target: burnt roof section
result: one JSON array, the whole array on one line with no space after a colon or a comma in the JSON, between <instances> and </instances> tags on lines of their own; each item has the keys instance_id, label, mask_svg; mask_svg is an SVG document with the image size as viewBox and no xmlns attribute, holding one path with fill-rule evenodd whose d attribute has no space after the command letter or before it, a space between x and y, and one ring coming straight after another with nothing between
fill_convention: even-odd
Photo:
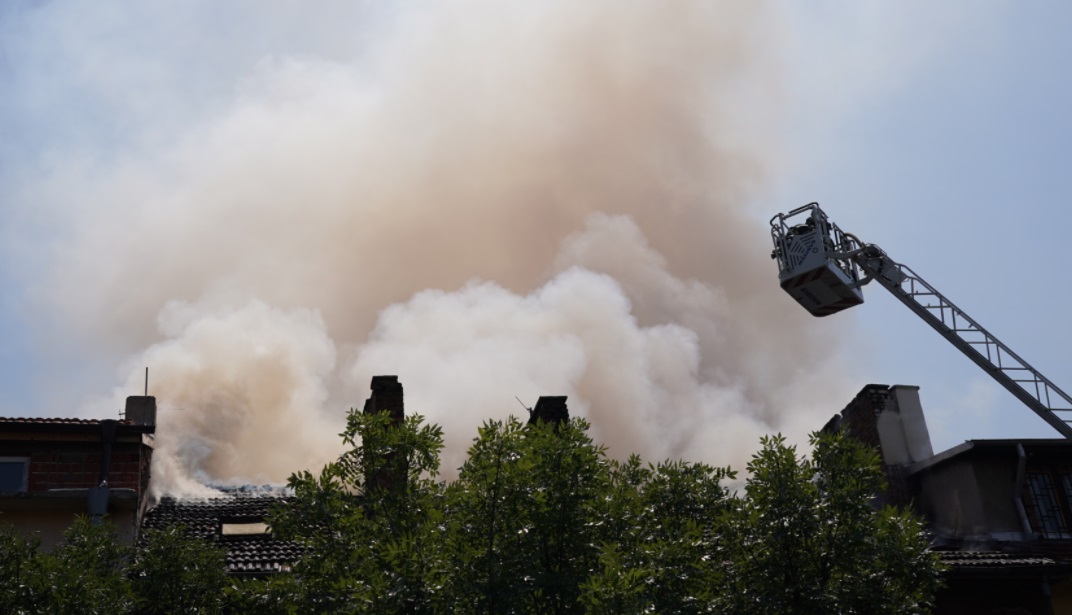
<instances>
[{"instance_id":1,"label":"burnt roof section","mask_svg":"<svg viewBox=\"0 0 1072 615\"><path fill-rule=\"evenodd\" d=\"M179 525L185 526L191 536L206 540L225 549L227 573L236 576L261 576L290 570L305 550L298 543L274 539L270 532L265 534L224 536L222 530L223 524L264 522L271 508L288 500L287 496L238 492L210 498L187 499L163 498L145 515L141 526L142 530L163 529Z\"/></svg>"}]
</instances>

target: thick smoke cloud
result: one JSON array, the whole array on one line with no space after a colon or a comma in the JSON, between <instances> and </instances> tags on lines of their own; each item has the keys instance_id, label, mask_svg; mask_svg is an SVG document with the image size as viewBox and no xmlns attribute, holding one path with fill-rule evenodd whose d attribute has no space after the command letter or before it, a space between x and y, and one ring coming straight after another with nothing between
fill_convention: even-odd
<instances>
[{"instance_id":1,"label":"thick smoke cloud","mask_svg":"<svg viewBox=\"0 0 1072 615\"><path fill-rule=\"evenodd\" d=\"M764 226L748 208L779 163L778 15L757 3L623 1L518 3L466 0L401 6L394 14L352 24L361 52L331 56L276 53L252 65L228 99L147 148L143 144L87 164L64 158L29 188L57 204L77 200L82 206L61 216L62 238L38 290L44 317L89 348L129 355L120 387L86 411L99 413L141 387L142 366L150 365L152 391L161 404L155 484L157 492L195 493L200 482L280 481L293 470L317 466L338 452L344 410L362 403L372 374L398 374L406 388L408 408L444 425L448 437L447 468L456 467L480 420L524 412L513 399L563 394L617 455L685 456L741 467L759 434L778 430L801 434L816 427L848 397L832 331L794 308L777 287Z\"/></svg>"},{"instance_id":2,"label":"thick smoke cloud","mask_svg":"<svg viewBox=\"0 0 1072 615\"><path fill-rule=\"evenodd\" d=\"M339 445L338 426L325 411L329 397L324 383L336 366L336 351L319 314L311 310L282 311L253 300L243 305L215 309L179 303L166 305L158 319L161 334L169 339L153 345L138 356L138 362L153 366L153 392L163 403L153 477L157 487L183 493L198 492L204 482L276 482L298 468L329 462ZM136 391L138 374L133 366L134 374L123 390Z\"/></svg>"}]
</instances>

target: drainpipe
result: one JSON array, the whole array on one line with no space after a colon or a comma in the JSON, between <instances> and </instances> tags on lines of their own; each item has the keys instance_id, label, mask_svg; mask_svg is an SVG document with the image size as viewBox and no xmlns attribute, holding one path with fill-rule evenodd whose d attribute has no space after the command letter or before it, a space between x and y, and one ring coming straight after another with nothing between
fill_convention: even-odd
<instances>
[{"instance_id":1,"label":"drainpipe","mask_svg":"<svg viewBox=\"0 0 1072 615\"><path fill-rule=\"evenodd\" d=\"M1031 528L1030 523L1025 510L1022 498L1025 477L1026 459L1026 454L1021 442L1017 444L1016 448L1018 457L1015 483L1014 487L1013 500L1021 523L1024 539L1029 539L1034 537L1034 533Z\"/></svg>"},{"instance_id":2,"label":"drainpipe","mask_svg":"<svg viewBox=\"0 0 1072 615\"><path fill-rule=\"evenodd\" d=\"M112 419L101 420L101 441L102 445L100 473L97 486L89 488L88 493L87 511L93 524L100 524L107 511L109 499L109 490L107 481L110 470L110 460L117 427L117 421Z\"/></svg>"}]
</instances>

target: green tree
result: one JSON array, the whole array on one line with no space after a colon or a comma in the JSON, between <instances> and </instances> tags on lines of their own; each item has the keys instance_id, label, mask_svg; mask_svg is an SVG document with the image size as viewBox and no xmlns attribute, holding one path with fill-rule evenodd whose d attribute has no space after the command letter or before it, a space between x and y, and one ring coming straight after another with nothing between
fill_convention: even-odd
<instances>
[{"instance_id":1,"label":"green tree","mask_svg":"<svg viewBox=\"0 0 1072 615\"><path fill-rule=\"evenodd\" d=\"M584 612L579 598L581 584L597 566L599 552L598 507L607 487L604 449L595 445L587 434L588 424L579 418L567 422L524 425L513 416L504 422L488 422L481 428L457 479L449 488L450 550L454 570L463 571L465 576L455 576L451 585L455 611L479 613L567 613Z\"/></svg>"},{"instance_id":2,"label":"green tree","mask_svg":"<svg viewBox=\"0 0 1072 615\"><path fill-rule=\"evenodd\" d=\"M295 575L283 573L270 576L266 578L230 579L223 593L223 612L229 615L244 615L252 613L259 615L300 615L313 612L326 612L322 609L314 609L303 601L304 593L298 580Z\"/></svg>"},{"instance_id":3,"label":"green tree","mask_svg":"<svg viewBox=\"0 0 1072 615\"><path fill-rule=\"evenodd\" d=\"M657 465L643 490L641 500L648 528L645 556L653 575L647 585L655 612L695 613L702 612L702 599L721 571L716 555L721 533L721 520L727 509L728 490L720 483L735 476L729 468L717 468L705 464L680 461L666 461Z\"/></svg>"},{"instance_id":4,"label":"green tree","mask_svg":"<svg viewBox=\"0 0 1072 615\"><path fill-rule=\"evenodd\" d=\"M134 550L121 545L110 522L95 524L80 516L64 534L64 541L49 551L42 551L37 537L20 534L8 525L0 529L0 613L117 614L132 613L219 613L227 582L222 551L202 541L186 536L181 528L150 531L133 561Z\"/></svg>"},{"instance_id":5,"label":"green tree","mask_svg":"<svg viewBox=\"0 0 1072 615\"><path fill-rule=\"evenodd\" d=\"M590 438L584 420L526 426L515 418L483 424L456 481L448 486L436 481L442 438L439 427L424 425L418 416L399 423L386 416L352 412L344 438L352 448L317 476L306 472L292 477L293 501L272 515L272 528L279 538L299 540L309 548L292 577L231 587L231 609L275 613L772 613L787 614L925 612L938 584L940 571L920 522L907 512L872 506L883 480L875 453L842 436L813 436L811 456L801 456L778 435L762 439L742 495L732 495L722 483L736 478L732 470L676 460L647 465L636 455L623 462L611 461Z\"/></svg>"},{"instance_id":6,"label":"green tree","mask_svg":"<svg viewBox=\"0 0 1072 615\"><path fill-rule=\"evenodd\" d=\"M224 550L205 541L189 536L185 527L173 526L165 529L147 531L135 560L128 572L136 600L138 612L147 614L182 613L219 613L223 605L224 589L228 584Z\"/></svg>"},{"instance_id":7,"label":"green tree","mask_svg":"<svg viewBox=\"0 0 1072 615\"><path fill-rule=\"evenodd\" d=\"M130 550L119 543L113 526L108 522L95 524L85 517L78 517L65 533L63 542L47 553L37 553L36 577L31 583L40 592L37 604L41 611L61 615L80 615L126 613L132 609L133 601L130 586L125 574L129 562Z\"/></svg>"},{"instance_id":8,"label":"green tree","mask_svg":"<svg viewBox=\"0 0 1072 615\"><path fill-rule=\"evenodd\" d=\"M532 460L524 455L524 426L515 418L505 421L489 421L480 428L457 480L448 487L449 546L448 551L452 570L468 572L449 576L449 591L453 610L464 613L518 613L523 595L527 590L530 560L523 547L523 536L530 526L530 480Z\"/></svg>"},{"instance_id":9,"label":"green tree","mask_svg":"<svg viewBox=\"0 0 1072 615\"><path fill-rule=\"evenodd\" d=\"M611 462L610 489L600 525L605 528L602 569L585 584L585 600L590 611L602 613L645 612L701 613L706 611L704 598L722 568L711 555L718 550L722 519L727 511L729 494L720 481L736 476L730 469L680 461L667 461L645 467L635 454L625 462Z\"/></svg>"},{"instance_id":10,"label":"green tree","mask_svg":"<svg viewBox=\"0 0 1072 615\"><path fill-rule=\"evenodd\" d=\"M37 538L24 535L16 530L10 524L4 523L0 528L0 613L20 614L41 612L42 608L41 602L44 589L41 583L40 564L38 553L40 542Z\"/></svg>"},{"instance_id":11,"label":"green tree","mask_svg":"<svg viewBox=\"0 0 1072 615\"><path fill-rule=\"evenodd\" d=\"M761 449L747 466L751 475L746 484L746 494L727 515L722 530L726 549L720 552L727 571L719 580L711 605L719 612L787 614L866 613L870 614L926 612L939 583L940 567L935 555L926 552L927 537L920 522L909 513L888 508L876 510L871 501L883 483L876 452L843 435L814 435L811 440L813 451L810 458L802 457L779 436L761 438Z\"/></svg>"},{"instance_id":12,"label":"green tree","mask_svg":"<svg viewBox=\"0 0 1072 615\"><path fill-rule=\"evenodd\" d=\"M442 553L445 529L442 522L444 485L436 480L443 433L438 426L424 424L421 416L411 416L397 423L387 413L369 414L351 410L343 439L351 448L316 476L306 471L292 476L288 484L296 494L290 504L275 511L270 519L273 531L279 538L299 541L308 547L308 553L295 567L294 601L306 609L321 612L388 613L432 613L441 599L446 571Z\"/></svg>"},{"instance_id":13,"label":"green tree","mask_svg":"<svg viewBox=\"0 0 1072 615\"><path fill-rule=\"evenodd\" d=\"M528 506L531 524L521 535L521 549L532 561L524 579L531 579L530 612L556 614L584 612L580 602L581 584L597 568L599 549L597 506L605 492L606 482L605 450L594 444L587 432L589 425L582 419L572 419L563 423L539 423L528 425L525 430L523 456L528 459L528 477L531 482Z\"/></svg>"}]
</instances>

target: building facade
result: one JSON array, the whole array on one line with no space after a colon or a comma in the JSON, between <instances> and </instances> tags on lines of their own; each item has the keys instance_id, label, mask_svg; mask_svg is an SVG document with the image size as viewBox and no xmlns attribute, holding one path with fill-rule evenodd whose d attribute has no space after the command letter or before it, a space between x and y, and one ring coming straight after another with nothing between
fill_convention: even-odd
<instances>
[{"instance_id":1,"label":"building facade","mask_svg":"<svg viewBox=\"0 0 1072 615\"><path fill-rule=\"evenodd\" d=\"M98 420L51 418L0 418L0 522L12 523L19 531L36 534L47 548L61 541L63 534L77 515L84 515L97 520L107 517L115 526L122 541L130 545L135 539L142 515L147 505L156 411L153 397L133 397L128 399L124 418Z\"/></svg>"},{"instance_id":2,"label":"building facade","mask_svg":"<svg viewBox=\"0 0 1072 615\"><path fill-rule=\"evenodd\" d=\"M925 519L933 536L932 549L940 554L948 569L945 575L946 586L937 597L935 612L941 615L994 614L1048 615L1072 613L1072 441L1063 439L971 440L934 455L916 387L873 385L864 387L852 402L828 423L824 430L841 430L879 450L889 487L876 498L877 503L911 507Z\"/></svg>"}]
</instances>

